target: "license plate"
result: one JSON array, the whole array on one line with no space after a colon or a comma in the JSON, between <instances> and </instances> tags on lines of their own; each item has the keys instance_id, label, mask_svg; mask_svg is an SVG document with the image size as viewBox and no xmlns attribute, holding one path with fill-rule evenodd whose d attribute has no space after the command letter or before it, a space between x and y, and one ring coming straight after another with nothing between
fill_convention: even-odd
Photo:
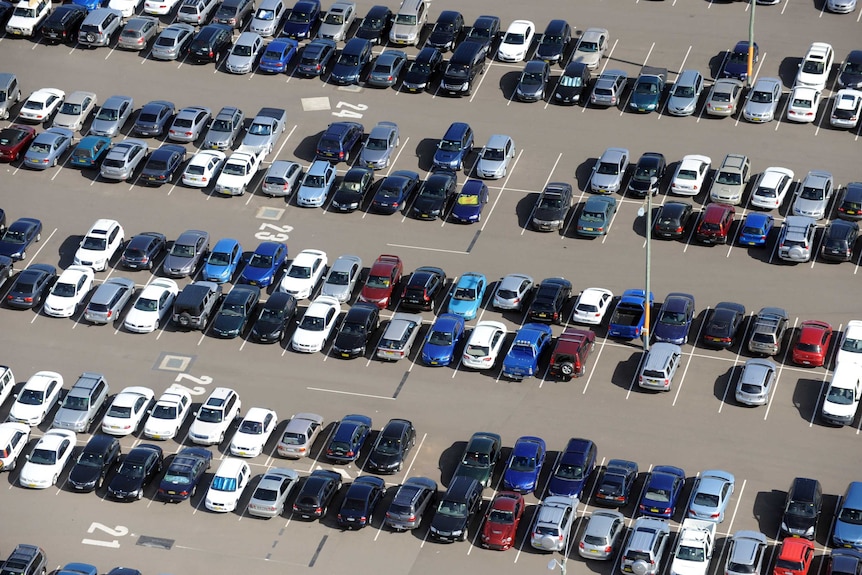
<instances>
[{"instance_id":1,"label":"license plate","mask_svg":"<svg viewBox=\"0 0 862 575\"><path fill-rule=\"evenodd\" d=\"M237 453L238 455L247 456L248 454L248 452L244 450L238 450Z\"/></svg>"},{"instance_id":2,"label":"license plate","mask_svg":"<svg viewBox=\"0 0 862 575\"><path fill-rule=\"evenodd\" d=\"M855 215L857 213L856 210L846 210L846 214L851 215Z\"/></svg>"},{"instance_id":3,"label":"license plate","mask_svg":"<svg viewBox=\"0 0 862 575\"><path fill-rule=\"evenodd\" d=\"M584 231L594 231L594 228L588 227L590 228L583 228Z\"/></svg>"},{"instance_id":4,"label":"license plate","mask_svg":"<svg viewBox=\"0 0 862 575\"><path fill-rule=\"evenodd\" d=\"M594 549L590 549L590 553L598 553L598 550Z\"/></svg>"},{"instance_id":5,"label":"license plate","mask_svg":"<svg viewBox=\"0 0 862 575\"><path fill-rule=\"evenodd\" d=\"M597 191L600 193L607 193L608 191L607 189L599 188Z\"/></svg>"},{"instance_id":6,"label":"license plate","mask_svg":"<svg viewBox=\"0 0 862 575\"><path fill-rule=\"evenodd\" d=\"M657 508L652 508L649 510L653 513L658 513L659 511L659 509Z\"/></svg>"},{"instance_id":7,"label":"license plate","mask_svg":"<svg viewBox=\"0 0 862 575\"><path fill-rule=\"evenodd\" d=\"M355 522L355 518L351 517L347 518L348 522Z\"/></svg>"},{"instance_id":8,"label":"license plate","mask_svg":"<svg viewBox=\"0 0 862 575\"><path fill-rule=\"evenodd\" d=\"M430 217L430 214L426 213L424 213L420 215L422 216L420 217L426 218ZM847 212L848 214L852 212Z\"/></svg>"},{"instance_id":9,"label":"license plate","mask_svg":"<svg viewBox=\"0 0 862 575\"><path fill-rule=\"evenodd\" d=\"M759 118L752 118L751 122L760 122L763 121Z\"/></svg>"},{"instance_id":10,"label":"license plate","mask_svg":"<svg viewBox=\"0 0 862 575\"><path fill-rule=\"evenodd\" d=\"M168 491L167 493L170 495L175 495L178 493L175 491Z\"/></svg>"},{"instance_id":11,"label":"license plate","mask_svg":"<svg viewBox=\"0 0 862 575\"><path fill-rule=\"evenodd\" d=\"M345 358L349 358L350 356L350 354L346 353L341 353L341 356Z\"/></svg>"},{"instance_id":12,"label":"license plate","mask_svg":"<svg viewBox=\"0 0 862 575\"><path fill-rule=\"evenodd\" d=\"M536 316L539 317L543 318L547 317L547 313L540 313Z\"/></svg>"},{"instance_id":13,"label":"license plate","mask_svg":"<svg viewBox=\"0 0 862 575\"><path fill-rule=\"evenodd\" d=\"M431 360L430 365L437 365L440 363L436 361L432 361Z\"/></svg>"},{"instance_id":14,"label":"license plate","mask_svg":"<svg viewBox=\"0 0 862 575\"><path fill-rule=\"evenodd\" d=\"M725 111L729 109L726 107L716 107L715 110L718 111Z\"/></svg>"}]
</instances>

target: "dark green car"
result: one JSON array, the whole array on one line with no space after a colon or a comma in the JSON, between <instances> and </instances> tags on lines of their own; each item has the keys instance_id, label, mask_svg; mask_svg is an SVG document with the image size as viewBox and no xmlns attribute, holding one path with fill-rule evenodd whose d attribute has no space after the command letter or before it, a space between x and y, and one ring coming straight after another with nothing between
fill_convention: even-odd
<instances>
[{"instance_id":1,"label":"dark green car","mask_svg":"<svg viewBox=\"0 0 862 575\"><path fill-rule=\"evenodd\" d=\"M578 235L595 237L607 234L610 226L611 220L617 208L617 203L615 198L611 196L593 196L588 199L579 217L576 230Z\"/></svg>"},{"instance_id":2,"label":"dark green car","mask_svg":"<svg viewBox=\"0 0 862 575\"><path fill-rule=\"evenodd\" d=\"M500 456L502 444L500 435L487 432L477 432L472 436L456 469L453 477L465 476L476 479L483 487L489 486L497 462Z\"/></svg>"}]
</instances>

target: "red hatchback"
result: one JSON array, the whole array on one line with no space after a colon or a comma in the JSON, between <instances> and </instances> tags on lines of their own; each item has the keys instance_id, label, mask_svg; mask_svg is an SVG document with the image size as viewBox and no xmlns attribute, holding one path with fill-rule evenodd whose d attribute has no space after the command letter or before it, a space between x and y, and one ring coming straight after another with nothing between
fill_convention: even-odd
<instances>
[{"instance_id":1,"label":"red hatchback","mask_svg":"<svg viewBox=\"0 0 862 575\"><path fill-rule=\"evenodd\" d=\"M26 151L30 144L36 138L36 128L14 124L0 130L0 161L9 162L17 160L22 152Z\"/></svg>"},{"instance_id":2,"label":"red hatchback","mask_svg":"<svg viewBox=\"0 0 862 575\"><path fill-rule=\"evenodd\" d=\"M381 310L387 308L391 302L393 291L401 279L403 271L403 263L397 255L389 255L385 254L378 257L370 269L369 275L359 295L359 301L376 304Z\"/></svg>"},{"instance_id":3,"label":"red hatchback","mask_svg":"<svg viewBox=\"0 0 862 575\"><path fill-rule=\"evenodd\" d=\"M518 526L524 511L525 503L523 496L517 492L503 491L498 493L490 505L485 521L481 537L481 546L492 549L506 550L514 545Z\"/></svg>"},{"instance_id":4,"label":"red hatchback","mask_svg":"<svg viewBox=\"0 0 862 575\"><path fill-rule=\"evenodd\" d=\"M789 537L784 539L780 548L778 557L773 571L773 575L806 575L809 569L814 555L814 543L806 539L795 537Z\"/></svg>"},{"instance_id":5,"label":"red hatchback","mask_svg":"<svg viewBox=\"0 0 862 575\"><path fill-rule=\"evenodd\" d=\"M726 244L731 226L734 220L735 210L733 206L717 203L711 203L705 209L698 224L695 236L699 242L707 244Z\"/></svg>"},{"instance_id":6,"label":"red hatchback","mask_svg":"<svg viewBox=\"0 0 862 575\"><path fill-rule=\"evenodd\" d=\"M799 336L792 350L792 358L794 363L805 366L818 367L824 364L833 333L832 327L827 323L810 319L801 323Z\"/></svg>"}]
</instances>

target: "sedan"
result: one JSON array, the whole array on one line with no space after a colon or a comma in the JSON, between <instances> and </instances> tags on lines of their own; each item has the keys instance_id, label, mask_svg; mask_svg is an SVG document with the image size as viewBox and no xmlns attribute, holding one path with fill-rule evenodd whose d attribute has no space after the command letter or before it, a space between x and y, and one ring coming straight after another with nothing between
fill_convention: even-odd
<instances>
[{"instance_id":1,"label":"sedan","mask_svg":"<svg viewBox=\"0 0 862 575\"><path fill-rule=\"evenodd\" d=\"M806 216L816 219L821 219L825 217L834 191L834 181L831 172L813 170L808 172L797 191L792 204L792 215Z\"/></svg>"},{"instance_id":2,"label":"sedan","mask_svg":"<svg viewBox=\"0 0 862 575\"><path fill-rule=\"evenodd\" d=\"M239 279L239 283L247 283L264 288L270 285L285 263L288 252L287 246L281 242L265 241L260 243L248 260L242 271Z\"/></svg>"},{"instance_id":3,"label":"sedan","mask_svg":"<svg viewBox=\"0 0 862 575\"><path fill-rule=\"evenodd\" d=\"M336 518L339 526L346 529L360 529L370 524L375 510L385 494L386 488L384 479L373 476L362 476L354 480L347 490Z\"/></svg>"},{"instance_id":4,"label":"sedan","mask_svg":"<svg viewBox=\"0 0 862 575\"><path fill-rule=\"evenodd\" d=\"M115 396L102 421L101 428L102 432L108 434L116 436L127 436L135 433L146 415L154 399L154 391L148 387L133 386L125 388Z\"/></svg>"},{"instance_id":5,"label":"sedan","mask_svg":"<svg viewBox=\"0 0 862 575\"><path fill-rule=\"evenodd\" d=\"M148 411L149 415L144 425L143 432L144 436L152 439L161 440L171 439L175 437L184 423L191 410L192 400L190 392L181 386L172 385L158 399L152 409Z\"/></svg>"},{"instance_id":6,"label":"sedan","mask_svg":"<svg viewBox=\"0 0 862 575\"><path fill-rule=\"evenodd\" d=\"M179 290L175 281L165 278L158 278L148 284L139 295L133 306L126 315L123 326L126 330L136 333L149 333L154 331L164 324L166 317L170 314L173 302Z\"/></svg>"},{"instance_id":7,"label":"sedan","mask_svg":"<svg viewBox=\"0 0 862 575\"><path fill-rule=\"evenodd\" d=\"M157 232L145 232L135 235L130 239L121 255L119 263L126 268L135 269L152 269L155 261L166 251L167 241L166 237L162 234Z\"/></svg>"},{"instance_id":8,"label":"sedan","mask_svg":"<svg viewBox=\"0 0 862 575\"><path fill-rule=\"evenodd\" d=\"M765 123L773 120L781 97L781 81L777 78L759 78L754 85L748 95L743 108L743 118L749 122L760 123Z\"/></svg>"},{"instance_id":9,"label":"sedan","mask_svg":"<svg viewBox=\"0 0 862 575\"><path fill-rule=\"evenodd\" d=\"M511 491L501 491L495 495L488 509L483 526L481 536L481 546L492 549L506 550L514 545L518 528L526 506L523 496L519 493Z\"/></svg>"},{"instance_id":10,"label":"sedan","mask_svg":"<svg viewBox=\"0 0 862 575\"><path fill-rule=\"evenodd\" d=\"M145 184L151 186L159 186L165 183L171 183L175 175L179 170L186 157L186 151L185 147L174 144L164 144L151 153L139 176L139 180Z\"/></svg>"},{"instance_id":11,"label":"sedan","mask_svg":"<svg viewBox=\"0 0 862 575\"><path fill-rule=\"evenodd\" d=\"M545 441L538 437L528 436L522 436L515 443L503 474L503 488L521 493L530 493L536 490L546 454L546 448Z\"/></svg>"},{"instance_id":12,"label":"sedan","mask_svg":"<svg viewBox=\"0 0 862 575\"><path fill-rule=\"evenodd\" d=\"M19 120L27 122L37 123L44 123L58 111L65 98L65 93L61 90L50 88L43 88L33 92L24 103L19 111Z\"/></svg>"},{"instance_id":13,"label":"sedan","mask_svg":"<svg viewBox=\"0 0 862 575\"><path fill-rule=\"evenodd\" d=\"M148 145L144 140L127 139L118 142L111 147L100 166L100 176L105 179L118 181L131 180L135 171L148 154Z\"/></svg>"},{"instance_id":14,"label":"sedan","mask_svg":"<svg viewBox=\"0 0 862 575\"><path fill-rule=\"evenodd\" d=\"M330 268L321 288L321 295L331 296L343 303L349 301L355 290L356 285L362 274L363 267L361 258L353 255L343 255L338 257Z\"/></svg>"},{"instance_id":15,"label":"sedan","mask_svg":"<svg viewBox=\"0 0 862 575\"><path fill-rule=\"evenodd\" d=\"M8 307L15 309L29 309L39 305L57 278L56 268L49 264L32 264L18 274L6 295L5 300Z\"/></svg>"},{"instance_id":16,"label":"sedan","mask_svg":"<svg viewBox=\"0 0 862 575\"><path fill-rule=\"evenodd\" d=\"M193 275L199 264L204 261L205 256L209 249L209 235L206 231L194 230L189 230L184 232L175 240L162 265L163 272L170 277L183 277Z\"/></svg>"},{"instance_id":17,"label":"sedan","mask_svg":"<svg viewBox=\"0 0 862 575\"><path fill-rule=\"evenodd\" d=\"M348 463L358 459L363 445L371 430L372 424L372 418L363 415L353 414L344 417L336 426L326 450L326 457L336 463Z\"/></svg>"},{"instance_id":18,"label":"sedan","mask_svg":"<svg viewBox=\"0 0 862 575\"><path fill-rule=\"evenodd\" d=\"M678 165L672 181L670 191L676 195L697 196L704 188L704 183L711 165L711 158L701 155L686 155Z\"/></svg>"},{"instance_id":19,"label":"sedan","mask_svg":"<svg viewBox=\"0 0 862 575\"><path fill-rule=\"evenodd\" d=\"M41 221L33 218L20 218L5 228L0 239L0 255L8 257L15 261L19 261L26 258L26 250L32 243L40 241L41 237L42 224Z\"/></svg>"},{"instance_id":20,"label":"sedan","mask_svg":"<svg viewBox=\"0 0 862 575\"><path fill-rule=\"evenodd\" d=\"M748 41L745 40L737 42L733 49L727 52L723 64L720 76L722 78L730 78L743 82L747 79L748 73L748 64L749 54L752 53L752 63L757 64L759 60L759 46L755 41L752 51Z\"/></svg>"},{"instance_id":21,"label":"sedan","mask_svg":"<svg viewBox=\"0 0 862 575\"><path fill-rule=\"evenodd\" d=\"M144 105L141 109L136 119L132 128L133 132L141 136L154 137L161 136L168 127L168 122L175 112L175 107L173 103L167 101L155 100ZM183 24L177 24L173 26L190 26Z\"/></svg>"},{"instance_id":22,"label":"sedan","mask_svg":"<svg viewBox=\"0 0 862 575\"><path fill-rule=\"evenodd\" d=\"M821 91L815 89L810 87L800 86L796 86L790 93L786 115L788 120L800 123L809 123L814 122L818 111L821 99Z\"/></svg>"},{"instance_id":23,"label":"sedan","mask_svg":"<svg viewBox=\"0 0 862 575\"><path fill-rule=\"evenodd\" d=\"M215 150L204 150L194 154L187 164L182 175L182 184L192 187L205 188L211 183L215 181L226 159L226 153Z\"/></svg>"},{"instance_id":24,"label":"sedan","mask_svg":"<svg viewBox=\"0 0 862 575\"><path fill-rule=\"evenodd\" d=\"M830 575L858 575L862 574L862 552L852 549L833 549L829 555L827 571Z\"/></svg>"},{"instance_id":25,"label":"sedan","mask_svg":"<svg viewBox=\"0 0 862 575\"><path fill-rule=\"evenodd\" d=\"M466 320L474 319L478 314L488 283L486 278L483 274L476 272L467 272L460 277L453 288L448 307L448 312L462 317Z\"/></svg>"},{"instance_id":26,"label":"sedan","mask_svg":"<svg viewBox=\"0 0 862 575\"><path fill-rule=\"evenodd\" d=\"M50 292L45 299L42 310L47 315L53 317L70 317L75 313L92 286L94 279L93 268L89 266L71 265L63 272L53 285Z\"/></svg>"},{"instance_id":27,"label":"sedan","mask_svg":"<svg viewBox=\"0 0 862 575\"><path fill-rule=\"evenodd\" d=\"M407 62L407 54L400 50L386 50L376 58L366 80L366 85L374 87L390 87L396 84L401 73Z\"/></svg>"},{"instance_id":28,"label":"sedan","mask_svg":"<svg viewBox=\"0 0 862 575\"><path fill-rule=\"evenodd\" d=\"M765 246L770 233L774 226L774 216L767 214L754 212L748 214L742 224L738 239L738 244L746 246Z\"/></svg>"},{"instance_id":29,"label":"sedan","mask_svg":"<svg viewBox=\"0 0 862 575\"><path fill-rule=\"evenodd\" d=\"M465 329L465 321L462 316L449 313L439 315L429 330L422 348L422 360L425 365L432 366L448 366L454 358L455 349L463 336Z\"/></svg>"},{"instance_id":30,"label":"sedan","mask_svg":"<svg viewBox=\"0 0 862 575\"><path fill-rule=\"evenodd\" d=\"M14 124L0 130L0 160L7 162L16 161L35 138L37 133L35 128L28 126Z\"/></svg>"},{"instance_id":31,"label":"sedan","mask_svg":"<svg viewBox=\"0 0 862 575\"><path fill-rule=\"evenodd\" d=\"M249 515L266 518L277 517L281 515L288 498L299 483L299 476L297 472L291 469L269 468L261 478L250 499L247 508Z\"/></svg>"},{"instance_id":32,"label":"sedan","mask_svg":"<svg viewBox=\"0 0 862 575\"><path fill-rule=\"evenodd\" d=\"M688 517L721 523L724 518L726 509L735 486L735 479L733 475L725 471L719 470L709 470L703 472L697 479L691 496L688 512Z\"/></svg>"},{"instance_id":33,"label":"sedan","mask_svg":"<svg viewBox=\"0 0 862 575\"><path fill-rule=\"evenodd\" d=\"M379 325L379 310L376 305L358 301L347 313L333 342L331 352L337 357L347 359L361 356L365 356L369 342Z\"/></svg>"},{"instance_id":34,"label":"sedan","mask_svg":"<svg viewBox=\"0 0 862 575\"><path fill-rule=\"evenodd\" d=\"M735 79L723 78L716 81L711 88L706 100L705 109L707 114L713 116L730 116L734 114L738 108L740 97L743 91L743 83Z\"/></svg>"},{"instance_id":35,"label":"sedan","mask_svg":"<svg viewBox=\"0 0 862 575\"><path fill-rule=\"evenodd\" d=\"M609 510L597 510L592 512L578 546L578 552L581 557L588 559L607 560L612 558L622 540L626 530L625 525L625 517L617 511Z\"/></svg>"},{"instance_id":36,"label":"sedan","mask_svg":"<svg viewBox=\"0 0 862 575\"><path fill-rule=\"evenodd\" d=\"M830 118L830 125L837 128L854 129L859 123L860 117L862 117L862 92L857 90L843 89L838 92L834 98Z\"/></svg>"},{"instance_id":37,"label":"sedan","mask_svg":"<svg viewBox=\"0 0 862 575\"><path fill-rule=\"evenodd\" d=\"M310 299L326 273L328 265L328 258L325 252L313 249L306 249L297 254L289 266L278 287L278 291L290 294L298 300Z\"/></svg>"},{"instance_id":38,"label":"sedan","mask_svg":"<svg viewBox=\"0 0 862 575\"><path fill-rule=\"evenodd\" d=\"M267 408L253 407L248 410L230 442L230 452L232 456L247 457L255 457L263 452L265 446L275 428L278 424L278 418L276 412Z\"/></svg>"},{"instance_id":39,"label":"sedan","mask_svg":"<svg viewBox=\"0 0 862 575\"><path fill-rule=\"evenodd\" d=\"M411 450L415 445L416 431L411 421L404 419L391 419L382 429L377 438L366 461L367 470L381 474L388 474L400 472Z\"/></svg>"},{"instance_id":40,"label":"sedan","mask_svg":"<svg viewBox=\"0 0 862 575\"><path fill-rule=\"evenodd\" d=\"M765 535L759 532L743 530L735 532L730 541L730 547L726 560L725 571L726 575L762 575L762 567L766 552L769 548L769 544Z\"/></svg>"},{"instance_id":41,"label":"sedan","mask_svg":"<svg viewBox=\"0 0 862 575\"><path fill-rule=\"evenodd\" d=\"M669 293L658 314L657 321L653 331L654 338L660 342L667 342L679 345L686 343L688 339L688 335L695 312L695 300L693 295L682 293Z\"/></svg>"},{"instance_id":42,"label":"sedan","mask_svg":"<svg viewBox=\"0 0 862 575\"><path fill-rule=\"evenodd\" d=\"M510 274L499 280L492 302L493 306L497 309L510 310L520 310L532 291L534 285L534 281L532 277L521 274Z\"/></svg>"},{"instance_id":43,"label":"sedan","mask_svg":"<svg viewBox=\"0 0 862 575\"><path fill-rule=\"evenodd\" d=\"M102 487L104 481L108 474L121 457L121 447L118 439L105 435L98 434L91 437L77 459L69 473L68 484L77 492L89 492Z\"/></svg>"},{"instance_id":44,"label":"sedan","mask_svg":"<svg viewBox=\"0 0 862 575\"><path fill-rule=\"evenodd\" d=\"M720 302L715 307L704 324L702 340L705 345L711 347L728 348L732 346L735 338L744 319L746 311L743 305L731 302Z\"/></svg>"},{"instance_id":45,"label":"sedan","mask_svg":"<svg viewBox=\"0 0 862 575\"><path fill-rule=\"evenodd\" d=\"M608 148L596 162L593 167L593 171L590 180L590 190L594 193L609 194L618 192L621 188L629 162L630 155L628 149L616 148Z\"/></svg>"},{"instance_id":46,"label":"sedan","mask_svg":"<svg viewBox=\"0 0 862 575\"><path fill-rule=\"evenodd\" d=\"M225 69L229 72L235 74L245 74L252 71L257 60L264 48L263 38L256 32L246 31L241 33L233 45L224 64Z\"/></svg>"},{"instance_id":47,"label":"sedan","mask_svg":"<svg viewBox=\"0 0 862 575\"><path fill-rule=\"evenodd\" d=\"M477 323L471 333L464 350L462 357L462 364L466 367L474 369L485 370L493 367L504 343L508 330L504 324L494 321L485 320Z\"/></svg>"},{"instance_id":48,"label":"sedan","mask_svg":"<svg viewBox=\"0 0 862 575\"><path fill-rule=\"evenodd\" d=\"M101 105L92 122L89 129L89 134L98 136L113 137L120 133L126 122L131 115L134 109L134 103L132 98L127 96L116 95L110 97Z\"/></svg>"},{"instance_id":49,"label":"sedan","mask_svg":"<svg viewBox=\"0 0 862 575\"><path fill-rule=\"evenodd\" d=\"M763 209L776 209L781 207L794 179L794 172L788 169L780 167L769 167L761 174L751 195L751 205Z\"/></svg>"},{"instance_id":50,"label":"sedan","mask_svg":"<svg viewBox=\"0 0 862 575\"><path fill-rule=\"evenodd\" d=\"M225 238L218 241L210 252L203 269L202 277L206 281L212 281L217 283L230 282L233 278L242 259L243 251L241 244L236 240L231 238Z\"/></svg>"},{"instance_id":51,"label":"sedan","mask_svg":"<svg viewBox=\"0 0 862 575\"><path fill-rule=\"evenodd\" d=\"M209 450L198 447L184 447L172 458L171 462L160 483L157 494L160 499L173 502L184 501L195 495L197 486L201 483L207 471L211 466L212 454Z\"/></svg>"},{"instance_id":52,"label":"sedan","mask_svg":"<svg viewBox=\"0 0 862 575\"><path fill-rule=\"evenodd\" d=\"M685 483L685 472L677 466L655 466L647 479L638 507L641 514L661 518L671 518L674 514L676 505Z\"/></svg>"},{"instance_id":53,"label":"sedan","mask_svg":"<svg viewBox=\"0 0 862 575\"><path fill-rule=\"evenodd\" d=\"M544 100L546 87L548 83L550 75L550 67L547 61L541 60L531 60L525 65L515 89L515 96L519 101L526 102L532 102Z\"/></svg>"},{"instance_id":54,"label":"sedan","mask_svg":"<svg viewBox=\"0 0 862 575\"><path fill-rule=\"evenodd\" d=\"M379 186L371 202L371 209L384 214L392 214L400 209L404 208L419 187L420 177L416 172L405 170L397 170L385 178Z\"/></svg>"},{"instance_id":55,"label":"sedan","mask_svg":"<svg viewBox=\"0 0 862 575\"><path fill-rule=\"evenodd\" d=\"M107 154L111 144L111 139L107 137L90 135L81 139L73 150L69 160L70 165L81 168L96 168Z\"/></svg>"},{"instance_id":56,"label":"sedan","mask_svg":"<svg viewBox=\"0 0 862 575\"><path fill-rule=\"evenodd\" d=\"M578 218L576 228L576 233L582 236L593 237L605 235L609 232L610 223L617 209L617 200L613 197L605 196L589 197Z\"/></svg>"},{"instance_id":57,"label":"sedan","mask_svg":"<svg viewBox=\"0 0 862 575\"><path fill-rule=\"evenodd\" d=\"M370 132L361 149L359 159L359 164L366 167L376 170L383 169L389 166L396 149L400 145L399 130L397 124L390 122L379 122Z\"/></svg>"},{"instance_id":58,"label":"sedan","mask_svg":"<svg viewBox=\"0 0 862 575\"><path fill-rule=\"evenodd\" d=\"M32 142L23 159L23 165L31 169L42 170L56 166L65 152L70 148L74 136L72 131L64 128L52 127L38 135Z\"/></svg>"},{"instance_id":59,"label":"sedan","mask_svg":"<svg viewBox=\"0 0 862 575\"><path fill-rule=\"evenodd\" d=\"M668 201L661 206L655 218L655 222L653 226L653 236L658 238L669 239L674 239L682 237L691 218L693 213L693 208L691 204L684 202Z\"/></svg>"},{"instance_id":60,"label":"sedan","mask_svg":"<svg viewBox=\"0 0 862 575\"><path fill-rule=\"evenodd\" d=\"M374 183L374 177L372 169L361 167L351 167L343 177L333 196L329 206L331 210L342 212L352 212L360 208L368 193L371 189Z\"/></svg>"},{"instance_id":61,"label":"sedan","mask_svg":"<svg viewBox=\"0 0 862 575\"><path fill-rule=\"evenodd\" d=\"M334 184L337 173L335 168L328 160L322 159L318 159L311 164L306 172L298 189L296 196L297 205L304 207L319 207L323 206Z\"/></svg>"},{"instance_id":62,"label":"sedan","mask_svg":"<svg viewBox=\"0 0 862 575\"><path fill-rule=\"evenodd\" d=\"M278 38L266 45L260 60L258 69L262 72L277 74L287 72L290 63L298 51L298 45L297 41L289 38Z\"/></svg>"},{"instance_id":63,"label":"sedan","mask_svg":"<svg viewBox=\"0 0 862 575\"><path fill-rule=\"evenodd\" d=\"M195 106L180 109L175 118L168 131L168 139L179 142L195 142L200 136L210 121L212 114L210 108Z\"/></svg>"},{"instance_id":64,"label":"sedan","mask_svg":"<svg viewBox=\"0 0 862 575\"><path fill-rule=\"evenodd\" d=\"M515 20L508 28L500 44L496 55L498 60L502 62L519 62L525 59L533 40L535 32L535 26L532 21L522 20Z\"/></svg>"},{"instance_id":65,"label":"sedan","mask_svg":"<svg viewBox=\"0 0 862 575\"><path fill-rule=\"evenodd\" d=\"M52 126L59 128L65 128L73 132L82 130L84 124L96 107L97 101L97 97L95 93L84 91L75 91L68 95L62 105L53 119Z\"/></svg>"},{"instance_id":66,"label":"sedan","mask_svg":"<svg viewBox=\"0 0 862 575\"><path fill-rule=\"evenodd\" d=\"M55 485L63 469L73 453L76 442L76 435L73 431L58 429L51 429L42 436L28 456L26 462L22 467L17 481L21 486L36 489L44 489Z\"/></svg>"},{"instance_id":67,"label":"sedan","mask_svg":"<svg viewBox=\"0 0 862 575\"><path fill-rule=\"evenodd\" d=\"M456 196L450 216L454 222L468 224L481 221L482 212L484 207L488 201L488 188L486 184L479 180L469 179L462 187L460 193Z\"/></svg>"},{"instance_id":68,"label":"sedan","mask_svg":"<svg viewBox=\"0 0 862 575\"><path fill-rule=\"evenodd\" d=\"M777 366L772 361L754 358L746 361L736 386L735 395L736 401L742 404L750 406L765 405L768 401L777 376Z\"/></svg>"},{"instance_id":69,"label":"sedan","mask_svg":"<svg viewBox=\"0 0 862 575\"><path fill-rule=\"evenodd\" d=\"M488 179L497 179L506 177L509 166L515 156L515 146L511 136L496 134L490 137L487 143L480 152L479 157L474 167L476 174L480 177Z\"/></svg>"},{"instance_id":70,"label":"sedan","mask_svg":"<svg viewBox=\"0 0 862 575\"><path fill-rule=\"evenodd\" d=\"M163 453L161 447L151 444L138 444L125 455L116 473L108 484L107 495L114 499L123 501L140 500L144 497L144 488L162 471L163 461Z\"/></svg>"},{"instance_id":71,"label":"sedan","mask_svg":"<svg viewBox=\"0 0 862 575\"><path fill-rule=\"evenodd\" d=\"M308 307L302 318L299 322L291 340L291 348L295 351L303 353L313 353L321 351L333 332L339 316L341 305L337 299L327 296L318 296Z\"/></svg>"},{"instance_id":72,"label":"sedan","mask_svg":"<svg viewBox=\"0 0 862 575\"><path fill-rule=\"evenodd\" d=\"M155 41L150 53L152 57L158 60L166 60L168 61L181 59L188 54L193 39L196 32L195 28L189 24L183 23L175 23L164 28Z\"/></svg>"},{"instance_id":73,"label":"sedan","mask_svg":"<svg viewBox=\"0 0 862 575\"><path fill-rule=\"evenodd\" d=\"M18 392L13 402L7 417L8 422L22 423L32 427L40 425L51 411L57 404L63 387L63 378L59 373L48 371L39 371L29 378Z\"/></svg>"}]
</instances>

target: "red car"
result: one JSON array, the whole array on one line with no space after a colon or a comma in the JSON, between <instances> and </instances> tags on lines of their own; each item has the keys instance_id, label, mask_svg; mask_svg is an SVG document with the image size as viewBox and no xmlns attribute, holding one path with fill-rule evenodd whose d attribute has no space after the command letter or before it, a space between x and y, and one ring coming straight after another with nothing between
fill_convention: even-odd
<instances>
[{"instance_id":1,"label":"red car","mask_svg":"<svg viewBox=\"0 0 862 575\"><path fill-rule=\"evenodd\" d=\"M792 358L794 363L805 366L818 367L823 365L832 338L833 328L827 323L810 319L801 323L799 336L792 351Z\"/></svg>"},{"instance_id":2,"label":"red car","mask_svg":"<svg viewBox=\"0 0 862 575\"><path fill-rule=\"evenodd\" d=\"M399 256L383 254L379 256L372 266L365 284L360 292L359 301L376 304L381 310L387 308L391 302L393 291L401 279L403 271L403 264Z\"/></svg>"},{"instance_id":3,"label":"red car","mask_svg":"<svg viewBox=\"0 0 862 575\"><path fill-rule=\"evenodd\" d=\"M733 206L717 203L712 203L707 206L702 215L695 234L695 238L701 243L710 244L727 243L727 241L731 226L734 220L735 210Z\"/></svg>"},{"instance_id":4,"label":"red car","mask_svg":"<svg viewBox=\"0 0 862 575\"><path fill-rule=\"evenodd\" d=\"M814 543L806 539L797 537L788 537L783 540L779 553L772 575L806 575L811 564L814 554Z\"/></svg>"},{"instance_id":5,"label":"red car","mask_svg":"<svg viewBox=\"0 0 862 575\"><path fill-rule=\"evenodd\" d=\"M481 546L491 549L507 550L514 544L517 530L524 511L525 503L523 496L519 493L511 491L503 491L498 493L490 505L486 518L481 536Z\"/></svg>"},{"instance_id":6,"label":"red car","mask_svg":"<svg viewBox=\"0 0 862 575\"><path fill-rule=\"evenodd\" d=\"M36 128L14 124L0 130L0 161L9 162L17 160L22 152L26 151L32 141L36 136Z\"/></svg>"}]
</instances>

